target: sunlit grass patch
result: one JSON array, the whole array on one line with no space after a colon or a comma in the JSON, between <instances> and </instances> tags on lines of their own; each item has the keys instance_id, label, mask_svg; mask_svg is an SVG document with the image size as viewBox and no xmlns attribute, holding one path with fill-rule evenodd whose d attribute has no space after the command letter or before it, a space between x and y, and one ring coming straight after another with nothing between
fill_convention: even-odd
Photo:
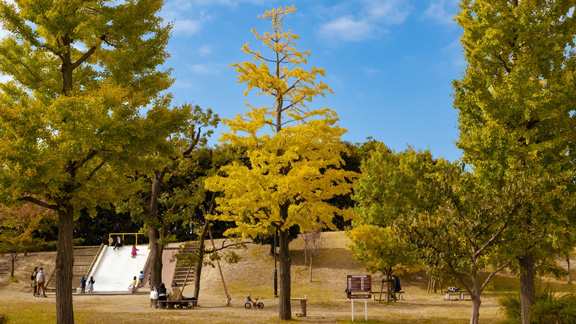
<instances>
[{"instance_id":1,"label":"sunlit grass patch","mask_svg":"<svg viewBox=\"0 0 576 324\"><path fill-rule=\"evenodd\" d=\"M492 292L504 293L507 292L514 292L519 291L520 287L520 283L517 277L510 276L495 275L491 280L486 289L487 291Z\"/></svg>"},{"instance_id":2,"label":"sunlit grass patch","mask_svg":"<svg viewBox=\"0 0 576 324\"><path fill-rule=\"evenodd\" d=\"M13 324L43 323L47 324L56 323L56 316L55 305L51 303L25 303L19 302L3 301L0 305L0 314L7 315L8 323ZM34 298L31 294L30 298Z\"/></svg>"},{"instance_id":3,"label":"sunlit grass patch","mask_svg":"<svg viewBox=\"0 0 576 324\"><path fill-rule=\"evenodd\" d=\"M126 323L153 324L166 324L189 323L189 321L184 314L176 314L176 316L168 316L164 313L157 313L153 314L147 313L123 313L119 314L113 313L90 311L75 311L75 323L80 324L96 324L109 323L122 324Z\"/></svg>"}]
</instances>

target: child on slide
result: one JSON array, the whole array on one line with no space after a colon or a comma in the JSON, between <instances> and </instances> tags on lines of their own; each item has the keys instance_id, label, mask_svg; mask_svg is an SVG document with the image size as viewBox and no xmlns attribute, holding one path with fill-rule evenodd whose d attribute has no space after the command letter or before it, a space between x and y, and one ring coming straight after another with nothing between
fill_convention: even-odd
<instances>
[{"instance_id":1,"label":"child on slide","mask_svg":"<svg viewBox=\"0 0 576 324\"><path fill-rule=\"evenodd\" d=\"M137 246L133 245L131 253L132 258L135 258L137 254L137 251L140 251L135 247Z\"/></svg>"}]
</instances>

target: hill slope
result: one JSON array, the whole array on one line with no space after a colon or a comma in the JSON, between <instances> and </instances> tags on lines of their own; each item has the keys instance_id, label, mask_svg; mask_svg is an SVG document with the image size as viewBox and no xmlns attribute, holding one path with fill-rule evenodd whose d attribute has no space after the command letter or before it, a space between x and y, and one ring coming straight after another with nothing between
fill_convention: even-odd
<instances>
[{"instance_id":1,"label":"hill slope","mask_svg":"<svg viewBox=\"0 0 576 324\"><path fill-rule=\"evenodd\" d=\"M278 310L278 299L273 297L273 281L274 259L269 254L269 246L247 244L247 249L234 249L242 257L238 264L222 263L223 275L232 300L231 307L225 307L226 299L218 269L207 266L203 270L199 307L189 312L178 312L148 308L148 294L107 296L103 295L74 295L75 314L80 318L76 323L100 323L107 321L144 324L149 323L262 323L277 322ZM324 243L314 260L313 281L309 282L309 267L304 264L304 244L300 237L291 242L292 274L292 297L308 297L308 318L295 318L300 322L316 323L331 323L351 320L351 306L344 293L347 275L366 274L363 263L354 259L352 251L346 246L350 243L344 232L326 232L322 234ZM402 277L402 288L406 291L405 300L390 304L368 301L368 317L375 322L398 323L463 323L469 320L472 305L470 301L445 301L443 294L431 294L426 291L427 279L424 273L419 273ZM6 273L0 274L0 298L4 301L0 308L0 313L10 314L21 308L23 313L32 309L44 319L54 315L54 294L46 298L31 298L29 275L34 266L44 266L50 274L54 264L55 252L45 253L31 253L26 256L20 256L16 264L16 283L7 280ZM497 301L504 293L517 288L518 279L506 273L495 277L490 291L483 294L480 318L482 323L499 323L503 319ZM266 306L263 310L244 310L244 298L249 294L262 300ZM556 292L575 291L574 286L568 286L563 281L543 279L540 286L551 285ZM356 319L364 319L364 301L356 301ZM373 275L373 290L378 290L380 275ZM0 260L3 270L9 262L9 256L3 256ZM292 314L299 312L298 302L292 304ZM190 295L192 288L185 287L184 296ZM216 245L221 245L223 240L217 240ZM446 282L445 286L459 284ZM22 316L21 312L13 316ZM54 323L48 319L45 323Z\"/></svg>"}]
</instances>

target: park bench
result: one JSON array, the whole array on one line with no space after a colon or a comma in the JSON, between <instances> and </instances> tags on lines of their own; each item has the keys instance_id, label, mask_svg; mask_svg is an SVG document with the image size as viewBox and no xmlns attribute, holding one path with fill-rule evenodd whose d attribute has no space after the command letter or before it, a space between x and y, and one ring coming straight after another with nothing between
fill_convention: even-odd
<instances>
[{"instance_id":1,"label":"park bench","mask_svg":"<svg viewBox=\"0 0 576 324\"><path fill-rule=\"evenodd\" d=\"M196 300L161 300L157 301L157 307L159 308L164 307L165 304L165 308L170 309L179 308L183 309L184 308L194 308Z\"/></svg>"},{"instance_id":2,"label":"park bench","mask_svg":"<svg viewBox=\"0 0 576 324\"><path fill-rule=\"evenodd\" d=\"M403 300L403 293L404 295L405 291L401 290L397 292L395 292L397 300ZM379 291L377 292L371 292L372 298L372 300L376 300L378 295L378 299L380 294L380 292ZM384 298L385 301L386 299L387 292L383 290L382 294ZM391 293L392 296L395 293Z\"/></svg>"},{"instance_id":3,"label":"park bench","mask_svg":"<svg viewBox=\"0 0 576 324\"><path fill-rule=\"evenodd\" d=\"M306 317L306 307L307 297L306 294L304 298L292 298L289 300L294 301L299 301L300 303L300 313L296 313L296 316L301 317Z\"/></svg>"},{"instance_id":4,"label":"park bench","mask_svg":"<svg viewBox=\"0 0 576 324\"><path fill-rule=\"evenodd\" d=\"M450 296L457 296L460 298L457 300L465 300L464 297L465 295L469 295L469 292L465 290L460 290L462 291L455 291L457 292L451 291L444 291L445 297L446 300L450 300Z\"/></svg>"}]
</instances>

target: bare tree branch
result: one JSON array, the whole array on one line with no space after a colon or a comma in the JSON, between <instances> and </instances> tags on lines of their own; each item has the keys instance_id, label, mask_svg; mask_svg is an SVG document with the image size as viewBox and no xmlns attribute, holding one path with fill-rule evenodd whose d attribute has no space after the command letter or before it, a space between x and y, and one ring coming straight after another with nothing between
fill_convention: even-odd
<instances>
[{"instance_id":1,"label":"bare tree branch","mask_svg":"<svg viewBox=\"0 0 576 324\"><path fill-rule=\"evenodd\" d=\"M27 201L33 203L37 205L51 210L58 211L59 207L58 205L52 205L47 203L43 201L30 196L25 196L21 198L18 198L18 200Z\"/></svg>"}]
</instances>

